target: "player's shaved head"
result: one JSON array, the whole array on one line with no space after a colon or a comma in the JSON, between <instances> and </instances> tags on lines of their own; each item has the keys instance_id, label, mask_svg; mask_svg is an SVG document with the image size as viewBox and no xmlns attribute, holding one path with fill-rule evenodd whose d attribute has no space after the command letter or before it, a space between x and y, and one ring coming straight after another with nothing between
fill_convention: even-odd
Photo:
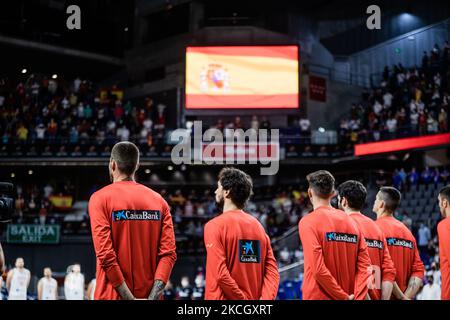
<instances>
[{"instance_id":1,"label":"player's shaved head","mask_svg":"<svg viewBox=\"0 0 450 320\"><path fill-rule=\"evenodd\" d=\"M447 200L450 204L450 185L446 185L448 186L444 186L439 192L440 197L441 195L441 198Z\"/></svg>"},{"instance_id":2,"label":"player's shaved head","mask_svg":"<svg viewBox=\"0 0 450 320\"><path fill-rule=\"evenodd\" d=\"M401 194L399 190L393 187L381 187L378 193L379 200L385 201L384 202L386 211L393 213L397 208L401 200Z\"/></svg>"},{"instance_id":3,"label":"player's shaved head","mask_svg":"<svg viewBox=\"0 0 450 320\"><path fill-rule=\"evenodd\" d=\"M326 199L330 198L334 194L335 179L332 174L328 171L324 170L320 170L311 173L306 176L310 188L314 190L314 192L317 196L321 198Z\"/></svg>"},{"instance_id":4,"label":"player's shaved head","mask_svg":"<svg viewBox=\"0 0 450 320\"><path fill-rule=\"evenodd\" d=\"M130 142L124 141L125 142L120 142L114 145L111 152L111 159L116 162L118 170L122 173L130 176L134 174L137 168L139 161L139 150L136 145Z\"/></svg>"}]
</instances>

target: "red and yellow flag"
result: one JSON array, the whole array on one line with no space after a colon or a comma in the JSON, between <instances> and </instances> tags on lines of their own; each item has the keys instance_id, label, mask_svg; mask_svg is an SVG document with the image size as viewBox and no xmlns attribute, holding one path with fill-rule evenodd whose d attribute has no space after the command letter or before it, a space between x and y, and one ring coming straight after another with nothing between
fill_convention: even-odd
<instances>
[{"instance_id":1,"label":"red and yellow flag","mask_svg":"<svg viewBox=\"0 0 450 320\"><path fill-rule=\"evenodd\" d=\"M186 58L186 108L191 109L224 108L298 108L299 98L299 83L298 46L231 46L227 47L188 47Z\"/></svg>"}]
</instances>

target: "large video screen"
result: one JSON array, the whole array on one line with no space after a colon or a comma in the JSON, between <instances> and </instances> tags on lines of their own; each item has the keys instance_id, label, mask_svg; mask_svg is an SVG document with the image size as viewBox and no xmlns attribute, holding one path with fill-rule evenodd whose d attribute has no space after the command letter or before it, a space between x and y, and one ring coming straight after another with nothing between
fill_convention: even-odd
<instances>
[{"instance_id":1,"label":"large video screen","mask_svg":"<svg viewBox=\"0 0 450 320\"><path fill-rule=\"evenodd\" d=\"M289 109L298 108L299 104L299 46L215 46L213 47L186 47L186 95L185 100L187 109Z\"/></svg>"}]
</instances>

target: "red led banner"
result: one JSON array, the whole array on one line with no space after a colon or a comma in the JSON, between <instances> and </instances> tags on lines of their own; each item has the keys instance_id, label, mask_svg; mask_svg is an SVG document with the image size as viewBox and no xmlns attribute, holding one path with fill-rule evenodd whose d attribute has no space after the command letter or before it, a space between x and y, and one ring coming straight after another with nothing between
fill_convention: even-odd
<instances>
[{"instance_id":1,"label":"red led banner","mask_svg":"<svg viewBox=\"0 0 450 320\"><path fill-rule=\"evenodd\" d=\"M445 134L439 134L419 137L398 139L386 141L370 143L360 144L355 145L355 150L354 152L355 156L359 156L375 154L398 151L411 149L420 148L450 144L450 132Z\"/></svg>"}]
</instances>

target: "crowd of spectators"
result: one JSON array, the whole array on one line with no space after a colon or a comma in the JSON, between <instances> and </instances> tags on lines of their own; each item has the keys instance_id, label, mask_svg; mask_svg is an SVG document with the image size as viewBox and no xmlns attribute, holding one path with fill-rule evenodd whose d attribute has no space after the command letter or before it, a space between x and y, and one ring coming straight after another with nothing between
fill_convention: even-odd
<instances>
[{"instance_id":1,"label":"crowd of spectators","mask_svg":"<svg viewBox=\"0 0 450 320\"><path fill-rule=\"evenodd\" d=\"M57 182L39 184L33 183L16 185L16 191L14 223L49 224L62 224L62 233L68 235L89 233L89 220L86 212L87 208L81 212L80 219L67 219L68 215L73 215L73 208L62 209L55 206L51 200L55 196L72 197L72 206L80 200L87 206L87 199L77 199L74 185L69 182L61 180ZM203 232L205 223L218 214L220 210L216 204L213 190L208 187L189 187L169 188L155 188L167 201L170 207L174 223L174 229L181 251L189 253L200 253L204 251L203 244ZM265 187L255 187L253 197L247 204L245 210L258 219L264 227L271 238L278 237L286 231L296 225L300 218L312 210L305 190L299 187L287 186ZM92 192L96 190L94 186Z\"/></svg>"},{"instance_id":2,"label":"crowd of spectators","mask_svg":"<svg viewBox=\"0 0 450 320\"><path fill-rule=\"evenodd\" d=\"M352 105L350 115L341 120L339 132L341 143L353 143L384 140L404 137L448 132L450 119L449 112L450 96L449 98L450 72L449 66L450 58L450 46L447 40L442 49L436 44L429 54L424 52L421 67L406 68L400 63L390 68L386 66L383 72L381 83L371 90L365 89L360 103Z\"/></svg>"},{"instance_id":3,"label":"crowd of spectators","mask_svg":"<svg viewBox=\"0 0 450 320\"><path fill-rule=\"evenodd\" d=\"M437 167L431 168L427 166L420 172L414 167L407 173L404 168L395 169L392 175L392 185L398 189L402 191L410 190L412 188L417 188L418 185L421 184L428 186L430 184L438 185L439 184L447 184L450 180L450 173L449 168L445 167Z\"/></svg>"},{"instance_id":4,"label":"crowd of spectators","mask_svg":"<svg viewBox=\"0 0 450 320\"><path fill-rule=\"evenodd\" d=\"M123 98L123 90L114 86L104 89L88 80L78 78L68 82L62 77L24 74L20 79L0 78L0 155L73 157L86 156L108 156L114 142L128 140L137 143L145 156L161 156L170 154L171 148L166 135L170 128L167 121L168 107L149 98L139 103L129 101ZM401 64L385 68L379 86L364 90L361 102L353 104L350 114L342 120L338 129L339 141L334 145L311 145L311 122L307 117L289 116L286 125L279 127L282 146L286 146L286 157L333 157L351 154L355 143L443 132L448 132L450 122L449 109L449 86L450 82L449 55L450 46L447 41L441 50L436 44L430 54L425 51L421 67L405 68ZM236 129L271 129L273 125L267 116L255 115L248 118L219 118L208 127L219 129L228 137Z\"/></svg>"}]
</instances>

